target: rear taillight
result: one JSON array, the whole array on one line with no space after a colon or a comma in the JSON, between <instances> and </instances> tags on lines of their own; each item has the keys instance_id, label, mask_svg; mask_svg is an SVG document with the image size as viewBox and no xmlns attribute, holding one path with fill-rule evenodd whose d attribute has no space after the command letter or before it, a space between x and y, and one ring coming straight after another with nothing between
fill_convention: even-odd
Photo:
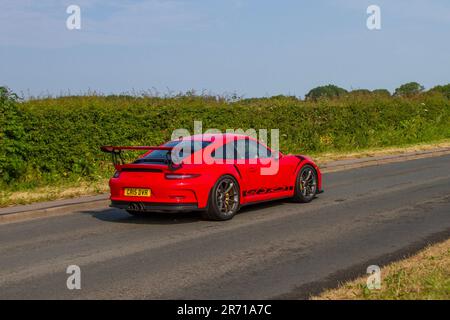
<instances>
[{"instance_id":1,"label":"rear taillight","mask_svg":"<svg viewBox=\"0 0 450 320\"><path fill-rule=\"evenodd\" d=\"M181 174L167 173L169 174L165 174L165 178L171 180L179 180L190 179L195 178L200 176L200 174Z\"/></svg>"}]
</instances>

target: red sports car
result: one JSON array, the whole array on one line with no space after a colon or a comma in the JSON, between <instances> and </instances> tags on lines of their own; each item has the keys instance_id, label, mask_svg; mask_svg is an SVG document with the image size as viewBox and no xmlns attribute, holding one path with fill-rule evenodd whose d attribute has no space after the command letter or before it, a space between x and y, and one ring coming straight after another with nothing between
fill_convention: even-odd
<instances>
[{"instance_id":1,"label":"red sports car","mask_svg":"<svg viewBox=\"0 0 450 320\"><path fill-rule=\"evenodd\" d=\"M232 218L242 206L259 202L291 197L296 202L310 202L317 194L322 192L322 177L318 166L308 157L301 155L284 155L279 152L275 152L259 141L249 136L234 134L203 134L177 139L158 147L123 147L107 146L100 148L105 152L111 153L116 170L109 183L111 191L111 206L127 210L132 216L154 211L187 211L200 210L205 218L215 220L227 220ZM147 152L131 163L124 163L122 156L122 150L144 150Z\"/></svg>"}]
</instances>

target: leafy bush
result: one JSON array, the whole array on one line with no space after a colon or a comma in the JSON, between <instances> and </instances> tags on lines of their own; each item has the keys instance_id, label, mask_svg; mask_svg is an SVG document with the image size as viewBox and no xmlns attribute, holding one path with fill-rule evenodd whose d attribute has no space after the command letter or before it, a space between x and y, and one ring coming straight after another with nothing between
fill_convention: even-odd
<instances>
[{"instance_id":1,"label":"leafy bush","mask_svg":"<svg viewBox=\"0 0 450 320\"><path fill-rule=\"evenodd\" d=\"M321 98L334 98L342 96L346 94L347 90L344 89L334 85L329 84L331 85L321 86L313 89L309 91L309 92L306 96L306 100L311 100L315 101Z\"/></svg>"},{"instance_id":2,"label":"leafy bush","mask_svg":"<svg viewBox=\"0 0 450 320\"><path fill-rule=\"evenodd\" d=\"M24 142L25 131L22 122L22 115L18 108L17 103L18 97L7 88L5 87L0 87L0 172L1 181L8 182L21 178L25 173L26 167L26 163L25 159L27 150L25 140Z\"/></svg>"},{"instance_id":3,"label":"leafy bush","mask_svg":"<svg viewBox=\"0 0 450 320\"><path fill-rule=\"evenodd\" d=\"M386 89L375 89L377 90L373 90L372 93L378 95L388 97L392 96L391 95L391 93Z\"/></svg>"},{"instance_id":4,"label":"leafy bush","mask_svg":"<svg viewBox=\"0 0 450 320\"><path fill-rule=\"evenodd\" d=\"M348 93L348 95L358 97L358 96L366 98L371 98L369 97L373 96L390 97L391 95L389 91L385 89L378 89L371 91L367 89L355 89Z\"/></svg>"},{"instance_id":5,"label":"leafy bush","mask_svg":"<svg viewBox=\"0 0 450 320\"><path fill-rule=\"evenodd\" d=\"M371 95L372 92L370 90L366 89L356 89L349 92L349 94L354 95L363 95L367 96Z\"/></svg>"},{"instance_id":6,"label":"leafy bush","mask_svg":"<svg viewBox=\"0 0 450 320\"><path fill-rule=\"evenodd\" d=\"M193 120L203 121L203 129L216 128L224 131L228 128L280 129L280 146L284 153L316 153L332 151L351 151L359 149L425 142L450 137L450 101L441 94L430 94L408 98L387 97L380 95L372 95L368 97L356 97L345 95L338 99L313 101L302 101L292 97L281 97L232 101L212 97L178 96L169 98L114 96L86 96L37 99L21 102L6 89L1 89L1 112L0 184L9 188L50 183L67 179L95 179L108 176L112 170L108 157L100 152L99 147L103 145L158 145L170 139L173 129L186 128L193 134Z\"/></svg>"}]
</instances>

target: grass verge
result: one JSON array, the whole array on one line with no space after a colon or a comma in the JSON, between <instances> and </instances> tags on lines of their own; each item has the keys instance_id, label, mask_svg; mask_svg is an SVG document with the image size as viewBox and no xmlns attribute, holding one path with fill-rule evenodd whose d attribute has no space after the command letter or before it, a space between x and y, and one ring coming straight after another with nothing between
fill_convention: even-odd
<instances>
[{"instance_id":1,"label":"grass verge","mask_svg":"<svg viewBox=\"0 0 450 320\"><path fill-rule=\"evenodd\" d=\"M80 196L100 194L108 191L108 179L100 176L95 180L81 180L83 179L63 181L59 183L33 187L28 187L22 190L11 190L5 189L0 191L0 207L4 207L38 202L72 198ZM424 143L404 146L384 148L376 148L345 153L341 152L311 154L314 160L321 165L331 161L369 157L403 154L413 152L431 150L443 148L450 148L450 138L432 143Z\"/></svg>"},{"instance_id":2,"label":"grass verge","mask_svg":"<svg viewBox=\"0 0 450 320\"><path fill-rule=\"evenodd\" d=\"M393 263L381 269L381 289L377 290L369 290L366 285L366 277L362 277L350 282L343 284L336 289L326 291L320 295L312 298L315 300L446 300L450 299L450 239L444 242L430 246L412 257Z\"/></svg>"},{"instance_id":3,"label":"grass verge","mask_svg":"<svg viewBox=\"0 0 450 320\"><path fill-rule=\"evenodd\" d=\"M415 152L424 151L429 151L437 149L446 148L450 148L450 139L445 139L434 142L423 143L401 146L373 148L364 150L360 150L353 152L329 152L325 153L311 154L311 157L319 164L324 164L328 162L340 160L345 160L365 158L380 156L394 155L398 155Z\"/></svg>"},{"instance_id":4,"label":"grass verge","mask_svg":"<svg viewBox=\"0 0 450 320\"><path fill-rule=\"evenodd\" d=\"M108 179L100 179L95 181L90 181L66 182L53 185L43 186L21 191L8 191L6 190L0 191L0 207L5 207L17 205L29 204L39 202L73 198L81 196L94 195L104 193L109 190L108 183Z\"/></svg>"}]
</instances>

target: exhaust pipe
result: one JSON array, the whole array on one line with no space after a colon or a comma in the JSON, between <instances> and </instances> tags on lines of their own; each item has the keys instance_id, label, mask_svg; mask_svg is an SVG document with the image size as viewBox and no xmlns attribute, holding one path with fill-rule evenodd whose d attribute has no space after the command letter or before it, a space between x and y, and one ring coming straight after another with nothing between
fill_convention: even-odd
<instances>
[{"instance_id":1,"label":"exhaust pipe","mask_svg":"<svg viewBox=\"0 0 450 320\"><path fill-rule=\"evenodd\" d=\"M128 209L134 211L144 212L145 211L145 207L143 203L130 203Z\"/></svg>"}]
</instances>

